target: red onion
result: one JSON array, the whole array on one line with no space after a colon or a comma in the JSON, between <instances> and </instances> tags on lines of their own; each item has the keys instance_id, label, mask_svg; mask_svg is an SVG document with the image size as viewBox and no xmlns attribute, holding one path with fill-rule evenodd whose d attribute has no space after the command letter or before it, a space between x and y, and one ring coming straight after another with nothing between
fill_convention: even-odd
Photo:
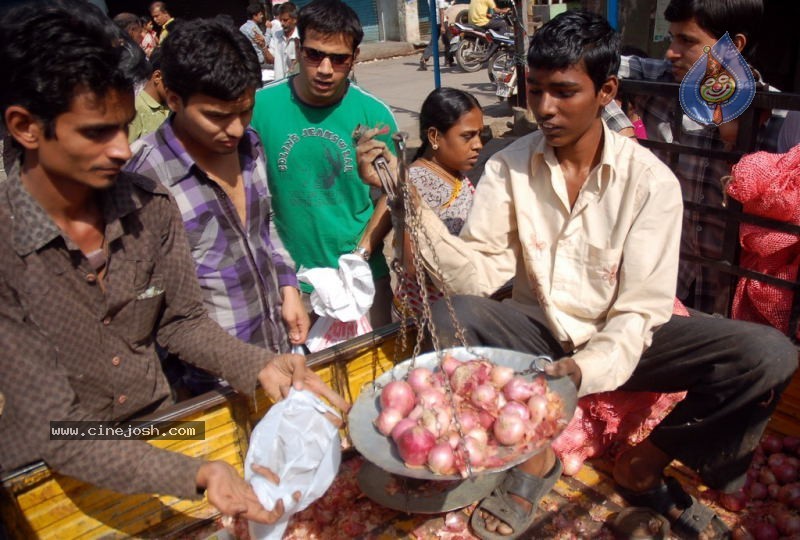
<instances>
[{"instance_id":1,"label":"red onion","mask_svg":"<svg viewBox=\"0 0 800 540\"><path fill-rule=\"evenodd\" d=\"M779 488L776 499L782 503L789 505L792 505L792 501L800 499L800 484L796 483L792 483L783 486Z\"/></svg>"},{"instance_id":2,"label":"red onion","mask_svg":"<svg viewBox=\"0 0 800 540\"><path fill-rule=\"evenodd\" d=\"M427 409L438 408L444 407L447 402L447 397L442 391L432 388L427 388L418 393L417 398L418 404Z\"/></svg>"},{"instance_id":3,"label":"red onion","mask_svg":"<svg viewBox=\"0 0 800 540\"><path fill-rule=\"evenodd\" d=\"M756 540L778 540L779 534L775 526L765 521L759 521L752 526L750 532L752 533Z\"/></svg>"},{"instance_id":4,"label":"red onion","mask_svg":"<svg viewBox=\"0 0 800 540\"><path fill-rule=\"evenodd\" d=\"M382 410L375 421L375 425L380 433L386 436L389 436L394 428L403 418L402 413L397 409L389 407Z\"/></svg>"},{"instance_id":5,"label":"red onion","mask_svg":"<svg viewBox=\"0 0 800 540\"><path fill-rule=\"evenodd\" d=\"M530 418L530 412L527 406L519 402L511 401L506 404L501 410L501 415L507 413L515 414L521 417L522 419L527 420Z\"/></svg>"},{"instance_id":6,"label":"red onion","mask_svg":"<svg viewBox=\"0 0 800 540\"><path fill-rule=\"evenodd\" d=\"M786 463L787 456L782 453L775 453L768 456L767 462L770 468L774 471L774 467L780 467Z\"/></svg>"},{"instance_id":7,"label":"red onion","mask_svg":"<svg viewBox=\"0 0 800 540\"><path fill-rule=\"evenodd\" d=\"M748 493L751 499L756 500L760 500L766 498L768 494L767 487L763 484L759 482L754 482L748 486Z\"/></svg>"},{"instance_id":8,"label":"red onion","mask_svg":"<svg viewBox=\"0 0 800 540\"><path fill-rule=\"evenodd\" d=\"M417 367L409 372L407 381L414 391L419 394L423 389L430 388L433 382L433 373L430 369L423 367Z\"/></svg>"},{"instance_id":9,"label":"red onion","mask_svg":"<svg viewBox=\"0 0 800 540\"><path fill-rule=\"evenodd\" d=\"M784 462L783 466L777 466L771 468L777 480L781 484L788 484L796 481L798 477L798 469L790 464Z\"/></svg>"},{"instance_id":10,"label":"red onion","mask_svg":"<svg viewBox=\"0 0 800 540\"><path fill-rule=\"evenodd\" d=\"M790 452L796 453L800 447L800 438L795 437L791 436L785 436L782 440L782 444L785 451Z\"/></svg>"},{"instance_id":11,"label":"red onion","mask_svg":"<svg viewBox=\"0 0 800 540\"><path fill-rule=\"evenodd\" d=\"M479 411L478 416L480 425L486 430L490 430L495 420L495 418L492 414L487 411Z\"/></svg>"},{"instance_id":12,"label":"red onion","mask_svg":"<svg viewBox=\"0 0 800 540\"><path fill-rule=\"evenodd\" d=\"M497 393L494 387L490 384L482 384L475 387L471 394L471 403L481 409L489 411L496 409L496 403Z\"/></svg>"},{"instance_id":13,"label":"red onion","mask_svg":"<svg viewBox=\"0 0 800 540\"><path fill-rule=\"evenodd\" d=\"M761 446L767 454L772 454L777 452L781 452L783 445L782 440L776 436L769 434L763 436L761 443Z\"/></svg>"},{"instance_id":14,"label":"red onion","mask_svg":"<svg viewBox=\"0 0 800 540\"><path fill-rule=\"evenodd\" d=\"M416 426L416 421L409 418L405 418L396 424L391 433L392 439L396 442L400 435L407 430L415 426Z\"/></svg>"},{"instance_id":15,"label":"red onion","mask_svg":"<svg viewBox=\"0 0 800 540\"><path fill-rule=\"evenodd\" d=\"M442 359L441 366L442 370L446 373L449 378L455 370L463 363L461 361L449 354L445 354L444 358Z\"/></svg>"},{"instance_id":16,"label":"red onion","mask_svg":"<svg viewBox=\"0 0 800 540\"><path fill-rule=\"evenodd\" d=\"M776 483L772 483L767 485L767 489L768 497L771 499L777 500L781 487Z\"/></svg>"},{"instance_id":17,"label":"red onion","mask_svg":"<svg viewBox=\"0 0 800 540\"><path fill-rule=\"evenodd\" d=\"M448 444L454 449L460 445L461 439L460 435L454 431L450 431L447 435Z\"/></svg>"},{"instance_id":18,"label":"red onion","mask_svg":"<svg viewBox=\"0 0 800 540\"><path fill-rule=\"evenodd\" d=\"M456 412L460 426L463 432L467 432L480 425L480 421L477 413L469 409L461 409Z\"/></svg>"},{"instance_id":19,"label":"red onion","mask_svg":"<svg viewBox=\"0 0 800 540\"><path fill-rule=\"evenodd\" d=\"M405 416L409 414L414 407L415 403L415 396L412 388L406 381L392 381L385 386L381 392L380 401L382 408L396 408Z\"/></svg>"},{"instance_id":20,"label":"red onion","mask_svg":"<svg viewBox=\"0 0 800 540\"><path fill-rule=\"evenodd\" d=\"M800 516L790 511L782 510L775 515L775 524L780 533L795 539L799 533L800 535Z\"/></svg>"},{"instance_id":21,"label":"red onion","mask_svg":"<svg viewBox=\"0 0 800 540\"><path fill-rule=\"evenodd\" d=\"M427 462L429 469L436 474L448 475L455 472L455 456L449 443L443 442L434 445L428 453Z\"/></svg>"},{"instance_id":22,"label":"red onion","mask_svg":"<svg viewBox=\"0 0 800 540\"><path fill-rule=\"evenodd\" d=\"M420 422L422 426L433 434L437 439L445 435L449 428L451 421L451 414L449 408L441 408L437 409L424 409Z\"/></svg>"},{"instance_id":23,"label":"red onion","mask_svg":"<svg viewBox=\"0 0 800 540\"><path fill-rule=\"evenodd\" d=\"M465 437L465 445L471 466L476 468L482 466L486 457L486 444L477 440L470 436Z\"/></svg>"},{"instance_id":24,"label":"red onion","mask_svg":"<svg viewBox=\"0 0 800 540\"><path fill-rule=\"evenodd\" d=\"M520 417L514 412L501 414L494 423L493 432L496 439L499 443L506 446L510 446L515 444L522 440L525 435L525 420Z\"/></svg>"},{"instance_id":25,"label":"red onion","mask_svg":"<svg viewBox=\"0 0 800 540\"><path fill-rule=\"evenodd\" d=\"M733 493L721 493L719 497L719 501L722 507L733 512L739 512L746 506L747 500L745 494L741 491Z\"/></svg>"},{"instance_id":26,"label":"red onion","mask_svg":"<svg viewBox=\"0 0 800 540\"><path fill-rule=\"evenodd\" d=\"M446 514L444 521L446 529L451 532L466 532L467 528L467 523L465 514L460 511L455 512L450 512Z\"/></svg>"},{"instance_id":27,"label":"red onion","mask_svg":"<svg viewBox=\"0 0 800 540\"><path fill-rule=\"evenodd\" d=\"M399 454L407 466L416 467L424 465L427 461L429 452L436 443L434 435L427 430L418 426L416 426L404 431L396 440Z\"/></svg>"},{"instance_id":28,"label":"red onion","mask_svg":"<svg viewBox=\"0 0 800 540\"><path fill-rule=\"evenodd\" d=\"M493 384L496 388L503 388L514 376L514 372L513 368L506 366L495 365L491 371L491 380Z\"/></svg>"},{"instance_id":29,"label":"red onion","mask_svg":"<svg viewBox=\"0 0 800 540\"><path fill-rule=\"evenodd\" d=\"M777 483L776 477L770 468L764 467L759 471L758 476L758 480L762 483L768 485Z\"/></svg>"},{"instance_id":30,"label":"red onion","mask_svg":"<svg viewBox=\"0 0 800 540\"><path fill-rule=\"evenodd\" d=\"M583 465L583 461L578 455L574 454L568 454L562 457L563 470L563 474L569 476L573 476L579 472Z\"/></svg>"},{"instance_id":31,"label":"red onion","mask_svg":"<svg viewBox=\"0 0 800 540\"><path fill-rule=\"evenodd\" d=\"M510 401L515 401L524 402L531 398L533 394L533 389L530 383L522 377L513 377L503 388L503 392L506 398Z\"/></svg>"},{"instance_id":32,"label":"red onion","mask_svg":"<svg viewBox=\"0 0 800 540\"><path fill-rule=\"evenodd\" d=\"M483 445L488 444L488 435L487 431L479 427L477 427L465 433L465 436L469 437L479 442Z\"/></svg>"},{"instance_id":33,"label":"red onion","mask_svg":"<svg viewBox=\"0 0 800 540\"><path fill-rule=\"evenodd\" d=\"M539 395L534 395L529 400L527 404L530 414L530 420L533 425L536 426L544 420L547 414L547 409L548 405L546 397Z\"/></svg>"}]
</instances>

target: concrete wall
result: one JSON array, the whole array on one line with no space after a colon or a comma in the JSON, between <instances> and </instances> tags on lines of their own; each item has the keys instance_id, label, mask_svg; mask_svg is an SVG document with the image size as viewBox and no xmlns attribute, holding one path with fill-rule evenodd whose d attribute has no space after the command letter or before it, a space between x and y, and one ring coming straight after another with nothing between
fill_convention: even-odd
<instances>
[{"instance_id":1,"label":"concrete wall","mask_svg":"<svg viewBox=\"0 0 800 540\"><path fill-rule=\"evenodd\" d=\"M395 0L396 4L395 9L398 14L399 40L410 42L416 42L420 41L419 25L417 0Z\"/></svg>"}]
</instances>

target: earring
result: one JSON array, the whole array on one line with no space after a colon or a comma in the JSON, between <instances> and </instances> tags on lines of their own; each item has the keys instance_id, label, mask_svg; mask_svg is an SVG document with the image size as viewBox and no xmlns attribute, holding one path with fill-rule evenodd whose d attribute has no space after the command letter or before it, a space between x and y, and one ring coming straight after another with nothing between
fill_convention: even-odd
<instances>
[{"instance_id":1,"label":"earring","mask_svg":"<svg viewBox=\"0 0 800 540\"><path fill-rule=\"evenodd\" d=\"M434 150L438 150L438 144L434 143L432 145L432 149Z\"/></svg>"}]
</instances>

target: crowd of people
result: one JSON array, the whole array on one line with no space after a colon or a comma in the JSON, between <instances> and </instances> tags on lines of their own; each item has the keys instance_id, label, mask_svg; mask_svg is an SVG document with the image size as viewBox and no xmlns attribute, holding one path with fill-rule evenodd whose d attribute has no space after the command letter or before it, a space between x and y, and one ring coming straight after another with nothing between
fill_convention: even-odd
<instances>
[{"instance_id":1,"label":"crowd of people","mask_svg":"<svg viewBox=\"0 0 800 540\"><path fill-rule=\"evenodd\" d=\"M167 407L181 390L196 391L204 384L226 384L249 396L259 383L274 401L285 397L291 386L310 388L344 411L349 405L305 366L303 356L289 352L306 341L311 323L310 287L296 278L301 268L336 268L342 254L356 254L368 262L376 290L369 319L374 328L391 322L393 301L403 315L430 301L442 344L452 342L456 331L440 296L447 289L469 342L552 356L549 375L570 377L581 396L616 389L688 393L647 440L618 459L613 478L629 503L653 508L696 536L708 529L724 534L722 521L661 474L674 458L697 470L708 485L726 491L738 489L768 419L797 366L797 350L782 333L764 326L692 312L691 318L671 316L678 283L705 309L705 279L693 269L679 268L679 244L700 238L685 225L705 216L683 215L682 197L711 179L710 164L686 163L674 171L626 135L632 124L614 103L620 77L682 77L703 46L727 29L744 49L751 34L754 0L718 4L702 0L672 0L666 10L674 41L664 63L619 56L619 35L598 15L574 10L556 17L533 36L527 58L528 104L540 128L491 157L476 188L465 176L480 155L483 115L477 100L467 92L445 87L428 94L420 110L420 147L409 169L410 209L431 237L431 244L417 245L405 227L405 207L385 193L373 163L381 155L395 171L397 160L390 142L398 127L389 107L348 79L364 33L355 11L340 0L315 0L299 10L288 1L279 7L275 27L254 4L241 28L221 18L176 21L162 1L149 6L159 34L131 14L118 14L113 21L82 0L51 0L16 8L0 21L0 59L9 80L0 89L0 106L12 149L5 182L0 183L0 396L0 470L9 471L38 459L60 472L123 493L157 493L193 498L205 495L222 512L270 524L282 515L282 505L265 509L238 473L224 462L199 460L134 441L62 441L49 438L50 420L126 420ZM473 512L472 531L481 538L522 538L562 467L550 449L509 471L500 486ZM682 132L668 134L673 103L634 103L650 138L704 137L713 148L730 140L729 129L680 123ZM513 297L501 302L487 297L513 278ZM393 292L387 262L396 259L399 276ZM276 80L264 82L265 66L272 64Z\"/></svg>"}]
</instances>

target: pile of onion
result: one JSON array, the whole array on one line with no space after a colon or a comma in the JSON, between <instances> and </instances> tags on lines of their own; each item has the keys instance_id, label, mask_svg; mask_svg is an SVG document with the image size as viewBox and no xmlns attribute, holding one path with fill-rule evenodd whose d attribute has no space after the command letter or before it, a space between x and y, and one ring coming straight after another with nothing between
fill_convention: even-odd
<instances>
[{"instance_id":1,"label":"pile of onion","mask_svg":"<svg viewBox=\"0 0 800 540\"><path fill-rule=\"evenodd\" d=\"M549 390L544 377L540 376L530 381L515 374L512 368L494 364L484 359L460 361L447 353L443 358L441 368L434 371L422 366L412 369L405 380L392 381L382 389L380 397L380 412L374 423L379 432L392 438L400 456L408 467L427 467L434 473L444 475L460 474L466 476L470 467L473 471L500 467L524 451L548 441L565 426L561 397ZM448 394L448 383L453 397Z\"/></svg>"},{"instance_id":2,"label":"pile of onion","mask_svg":"<svg viewBox=\"0 0 800 540\"><path fill-rule=\"evenodd\" d=\"M732 494L719 494L718 502L724 508L733 512L741 513L740 522L744 526L734 530L734 539L774 540L786 538L800 538L800 485L798 473L800 466L800 439L788 436L782 437L771 434L765 434L761 441L748 471L744 489Z\"/></svg>"}]
</instances>

